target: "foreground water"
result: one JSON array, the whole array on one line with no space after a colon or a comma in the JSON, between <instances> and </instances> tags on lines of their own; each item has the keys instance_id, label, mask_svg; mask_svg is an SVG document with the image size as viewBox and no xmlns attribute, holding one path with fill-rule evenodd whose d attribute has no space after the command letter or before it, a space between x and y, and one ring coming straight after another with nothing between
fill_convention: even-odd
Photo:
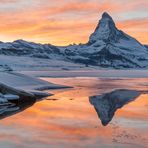
<instances>
[{"instance_id":1,"label":"foreground water","mask_svg":"<svg viewBox=\"0 0 148 148\"><path fill-rule=\"evenodd\" d=\"M116 148L120 147L124 148L127 147L132 148L147 147L148 143L148 93L147 95L148 87L148 78L120 79L107 79L91 78L76 77L74 78L42 78L42 79L59 84L62 84L75 87L70 89L56 90L48 91L56 95L49 97L45 100L38 102L34 104L25 104L18 107L24 112L13 114L17 112L6 113L1 116L2 120L0 120L0 147L9 148L34 148L32 147L41 148L47 148L51 147L58 148L72 147L99 148L109 147ZM113 92L113 90L117 90L116 95L113 95L113 98L123 97L127 97L127 94L131 95L132 100L127 104L123 104L122 108L115 110L115 114L112 119L107 125L108 126L103 126L98 116L98 112L100 111L100 108L94 108L97 107L93 104L91 104L91 96L96 96L101 95L104 93ZM128 93L123 93L118 89L135 90L139 90L138 96L134 94ZM113 93L109 93L108 96L112 96ZM13 117L9 115L14 114ZM114 102L117 104L120 102ZM6 118L6 116L10 116Z\"/></svg>"}]
</instances>

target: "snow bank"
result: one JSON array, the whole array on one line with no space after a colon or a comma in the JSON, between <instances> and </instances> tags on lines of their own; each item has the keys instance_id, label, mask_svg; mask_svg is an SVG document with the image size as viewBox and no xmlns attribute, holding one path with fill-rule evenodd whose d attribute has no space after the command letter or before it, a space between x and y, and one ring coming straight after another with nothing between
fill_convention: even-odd
<instances>
[{"instance_id":1,"label":"snow bank","mask_svg":"<svg viewBox=\"0 0 148 148\"><path fill-rule=\"evenodd\" d=\"M81 67L85 68L85 65L72 63L68 61L53 59L55 58L49 59L38 58L32 57L15 56L0 55L0 71L4 71L5 69L17 71L24 70L40 70L40 71L44 70L48 71L50 70L54 70L71 69L80 69Z\"/></svg>"},{"instance_id":2,"label":"snow bank","mask_svg":"<svg viewBox=\"0 0 148 148\"><path fill-rule=\"evenodd\" d=\"M30 90L37 90L54 89L67 88L67 86L59 85L58 85L44 81L33 77L18 73L13 72L9 73L11 72L0 72L0 82L8 86L18 89L27 90L27 92Z\"/></svg>"},{"instance_id":3,"label":"snow bank","mask_svg":"<svg viewBox=\"0 0 148 148\"><path fill-rule=\"evenodd\" d=\"M10 100L10 102L15 100L20 101L26 101L35 100L35 95L32 93L27 92L23 90L17 89L14 88L1 83L0 84L0 103L8 103Z\"/></svg>"},{"instance_id":4,"label":"snow bank","mask_svg":"<svg viewBox=\"0 0 148 148\"><path fill-rule=\"evenodd\" d=\"M26 75L13 72L0 72L0 103L7 103L8 101L17 100L24 99L22 100L27 101L38 98L46 97L53 94L51 94L44 92L38 90L50 89L54 89L67 88L67 86L58 85L41 80L30 76L26 76Z\"/></svg>"}]
</instances>

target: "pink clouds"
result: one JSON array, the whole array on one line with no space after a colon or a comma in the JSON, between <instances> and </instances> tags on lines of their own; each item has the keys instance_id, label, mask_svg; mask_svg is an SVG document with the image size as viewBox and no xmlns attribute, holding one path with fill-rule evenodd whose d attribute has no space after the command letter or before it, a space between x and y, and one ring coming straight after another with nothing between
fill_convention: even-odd
<instances>
[{"instance_id":1,"label":"pink clouds","mask_svg":"<svg viewBox=\"0 0 148 148\"><path fill-rule=\"evenodd\" d=\"M31 0L28 2L19 3L22 1L14 0L2 0L0 3L3 3L7 9L10 7L9 11L2 10L2 4L0 7L0 11L2 11L0 14L0 30L1 32L0 39L5 41L10 40L14 40L18 38L22 38L25 39L44 43L48 42L59 45L63 45L75 42L77 43L81 42L85 42L88 40L89 34L93 32L95 27L98 22L98 18L100 18L103 11L108 11L113 17L117 21L117 25L121 29L125 30L128 33L133 33L131 34L145 44L148 40L146 37L147 30L146 30L148 22L147 18L143 18L143 15L148 6L148 2L144 0L139 1L137 0L132 0L125 5L126 0L125 1L121 0L117 1L113 0L109 1L106 0L102 2L97 0L88 0L86 3L81 0L72 1L62 0L55 0L55 3L51 2L51 0ZM129 12L135 11L139 12L140 18L135 16L129 16L132 18L130 19L125 15L124 17L124 12ZM145 27L145 33L141 28ZM13 6L13 11L11 10ZM138 34L136 34L138 29ZM11 3L11 5L8 4Z\"/></svg>"}]
</instances>

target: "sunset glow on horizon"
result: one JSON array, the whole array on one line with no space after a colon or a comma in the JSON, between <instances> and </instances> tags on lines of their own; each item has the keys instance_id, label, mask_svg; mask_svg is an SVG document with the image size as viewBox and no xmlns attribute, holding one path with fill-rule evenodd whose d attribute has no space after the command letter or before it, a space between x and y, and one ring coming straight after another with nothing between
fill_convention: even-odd
<instances>
[{"instance_id":1,"label":"sunset glow on horizon","mask_svg":"<svg viewBox=\"0 0 148 148\"><path fill-rule=\"evenodd\" d=\"M13 41L19 39L23 39L29 41L40 43L48 43L56 45L67 45L73 43L86 43L90 35L94 30L104 11L108 12L114 20L116 24L117 28L132 36L142 43L144 44L148 44L148 37L147 39L148 31L148 1L146 0L98 0L54 0L54 2L51 0L0 0L0 36L0 41L8 42Z\"/></svg>"}]
</instances>

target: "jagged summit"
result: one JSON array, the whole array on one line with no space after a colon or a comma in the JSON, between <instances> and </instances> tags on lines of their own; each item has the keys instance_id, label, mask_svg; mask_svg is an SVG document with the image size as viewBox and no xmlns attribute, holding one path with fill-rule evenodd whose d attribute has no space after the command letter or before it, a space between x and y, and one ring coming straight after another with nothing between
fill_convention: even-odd
<instances>
[{"instance_id":1,"label":"jagged summit","mask_svg":"<svg viewBox=\"0 0 148 148\"><path fill-rule=\"evenodd\" d=\"M130 41L128 40L135 42L136 46L137 44L141 45L138 41L125 33L117 28L115 24L115 23L110 15L106 12L105 11L102 15L102 18L100 19L98 24L95 30L90 36L88 43L91 44L95 43L96 42L100 42L106 44L110 43L110 44L114 43L118 43L122 40L126 41Z\"/></svg>"},{"instance_id":2,"label":"jagged summit","mask_svg":"<svg viewBox=\"0 0 148 148\"><path fill-rule=\"evenodd\" d=\"M110 28L111 30L113 26L115 29L116 27L116 26L113 19L112 18L107 12L104 12L102 15L102 17L99 24L101 24L103 22L106 24L108 24L108 27L112 27Z\"/></svg>"},{"instance_id":3,"label":"jagged summit","mask_svg":"<svg viewBox=\"0 0 148 148\"><path fill-rule=\"evenodd\" d=\"M97 26L93 34L90 36L89 41L91 43L93 43L97 41L97 40L101 40L107 42L112 40L116 40L117 39L116 37L119 33L117 28L116 27L114 22L111 16L106 12L105 11L102 15L102 17Z\"/></svg>"},{"instance_id":4,"label":"jagged summit","mask_svg":"<svg viewBox=\"0 0 148 148\"><path fill-rule=\"evenodd\" d=\"M112 17L106 12L105 11L102 15L102 19L106 18L112 20L113 21Z\"/></svg>"}]
</instances>

